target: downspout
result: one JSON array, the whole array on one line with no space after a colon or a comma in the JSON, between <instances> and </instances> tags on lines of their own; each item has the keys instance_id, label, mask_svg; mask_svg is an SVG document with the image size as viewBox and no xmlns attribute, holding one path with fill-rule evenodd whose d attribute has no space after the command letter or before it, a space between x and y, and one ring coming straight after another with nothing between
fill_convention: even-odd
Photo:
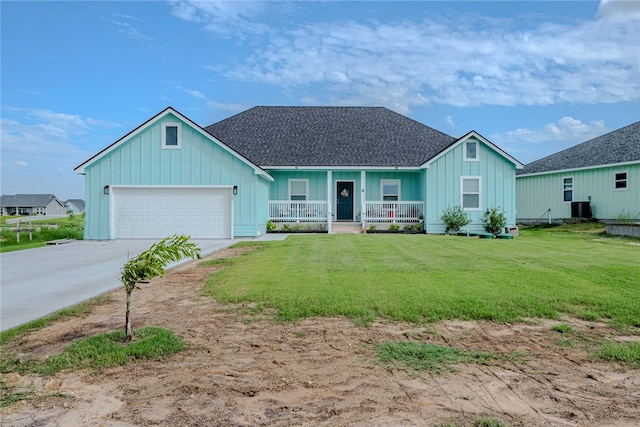
<instances>
[{"instance_id":1,"label":"downspout","mask_svg":"<svg viewBox=\"0 0 640 427\"><path fill-rule=\"evenodd\" d=\"M361 173L361 228L363 231L366 230L366 184L365 186L366 180L366 171L362 170Z\"/></svg>"},{"instance_id":2,"label":"downspout","mask_svg":"<svg viewBox=\"0 0 640 427\"><path fill-rule=\"evenodd\" d=\"M327 174L327 230L328 234L331 234L332 228L332 205L333 207L332 198L332 171L328 169Z\"/></svg>"}]
</instances>

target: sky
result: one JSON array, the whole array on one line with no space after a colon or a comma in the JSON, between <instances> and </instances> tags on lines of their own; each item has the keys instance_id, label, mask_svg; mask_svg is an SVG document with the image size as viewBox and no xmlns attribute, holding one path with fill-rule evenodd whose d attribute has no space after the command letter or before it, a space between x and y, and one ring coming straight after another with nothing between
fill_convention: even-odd
<instances>
[{"instance_id":1,"label":"sky","mask_svg":"<svg viewBox=\"0 0 640 427\"><path fill-rule=\"evenodd\" d=\"M280 1L166 1L4 1L0 2L1 32L0 186L2 194L53 193L61 199L84 198L84 176L73 173L74 168L167 107L171 106L203 127L257 105L318 106L383 106L457 138L475 130L524 164L640 120L640 0L566 1Z\"/></svg>"}]
</instances>

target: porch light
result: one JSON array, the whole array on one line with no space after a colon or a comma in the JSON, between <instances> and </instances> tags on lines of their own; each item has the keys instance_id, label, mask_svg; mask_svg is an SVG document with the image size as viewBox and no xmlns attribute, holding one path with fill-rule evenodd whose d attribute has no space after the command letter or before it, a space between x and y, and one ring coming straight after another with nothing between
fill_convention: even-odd
<instances>
[{"instance_id":1,"label":"porch light","mask_svg":"<svg viewBox=\"0 0 640 427\"><path fill-rule=\"evenodd\" d=\"M234 196L238 194L238 187L239 186L235 185L234 184L233 189L232 191Z\"/></svg>"},{"instance_id":2,"label":"porch light","mask_svg":"<svg viewBox=\"0 0 640 427\"><path fill-rule=\"evenodd\" d=\"M109 193L110 187L109 185L105 185L103 189L103 193L106 195L110 194Z\"/></svg>"}]
</instances>

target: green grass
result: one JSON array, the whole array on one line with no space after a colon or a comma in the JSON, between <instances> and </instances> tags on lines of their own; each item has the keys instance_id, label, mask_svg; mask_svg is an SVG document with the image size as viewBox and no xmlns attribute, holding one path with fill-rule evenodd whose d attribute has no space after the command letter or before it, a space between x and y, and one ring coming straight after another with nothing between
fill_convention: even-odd
<instances>
[{"instance_id":1,"label":"green grass","mask_svg":"<svg viewBox=\"0 0 640 427\"><path fill-rule=\"evenodd\" d=\"M553 326L551 329L552 331L564 334L573 332L573 329L571 325L564 323Z\"/></svg>"},{"instance_id":2,"label":"green grass","mask_svg":"<svg viewBox=\"0 0 640 427\"><path fill-rule=\"evenodd\" d=\"M133 342L125 343L125 335L123 330L119 330L73 341L62 353L53 355L43 362L31 360L23 360L4 354L0 362L0 373L17 372L29 372L44 375L50 375L63 370L96 369L126 365L137 359L153 359L160 360L165 356L180 352L184 347L184 342L171 331L157 327L146 326L135 330Z\"/></svg>"},{"instance_id":3,"label":"green grass","mask_svg":"<svg viewBox=\"0 0 640 427\"><path fill-rule=\"evenodd\" d=\"M10 229L4 228L0 232L0 252L8 252L18 250L29 249L43 246L45 242L61 239L68 238L79 240L83 239L84 229L84 215L69 216L70 217L32 221L32 227L35 229L40 226L40 231L32 231L32 240L29 239L29 232L20 232L20 242L17 242L17 237L16 232ZM51 228L43 227L42 224L51 225L58 225L58 228ZM22 226L27 227L29 223L23 222ZM3 217L4 222L7 217Z\"/></svg>"},{"instance_id":4,"label":"green grass","mask_svg":"<svg viewBox=\"0 0 640 427\"><path fill-rule=\"evenodd\" d=\"M619 362L632 368L636 369L640 369L640 342L626 343L617 343L605 342L593 353L597 360Z\"/></svg>"},{"instance_id":5,"label":"green grass","mask_svg":"<svg viewBox=\"0 0 640 427\"><path fill-rule=\"evenodd\" d=\"M460 364L494 364L500 361L511 360L519 358L517 354L509 355L509 356L493 353L464 350L429 343L409 342L384 342L378 346L378 360L383 363L395 368L400 368L404 367L419 371L427 371L440 372L442 368L449 368L453 365Z\"/></svg>"},{"instance_id":6,"label":"green grass","mask_svg":"<svg viewBox=\"0 0 640 427\"><path fill-rule=\"evenodd\" d=\"M204 291L224 302L262 302L266 308L274 308L281 320L294 321L306 317L340 315L352 317L357 324L367 324L377 317L419 323L454 318L472 320L485 319L500 322L513 322L528 318L559 318L563 314L591 320L607 320L617 327L640 326L640 295L636 281L640 274L640 246L630 244L629 240L608 238L601 234L601 225L589 225L573 228L567 226L526 230L515 240L489 240L450 236L384 234L292 236L283 241L262 243L261 250L247 253L209 277Z\"/></svg>"}]
</instances>

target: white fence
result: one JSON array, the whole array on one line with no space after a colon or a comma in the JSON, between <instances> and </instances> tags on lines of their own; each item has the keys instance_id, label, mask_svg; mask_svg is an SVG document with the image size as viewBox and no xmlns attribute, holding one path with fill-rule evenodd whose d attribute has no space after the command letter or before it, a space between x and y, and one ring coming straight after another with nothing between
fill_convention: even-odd
<instances>
[{"instance_id":1,"label":"white fence","mask_svg":"<svg viewBox=\"0 0 640 427\"><path fill-rule=\"evenodd\" d=\"M361 219L368 222L419 222L422 218L424 207L423 201L399 201L395 202L383 201L365 201L366 210ZM276 222L327 222L327 201L269 201L269 220Z\"/></svg>"},{"instance_id":2,"label":"white fence","mask_svg":"<svg viewBox=\"0 0 640 427\"><path fill-rule=\"evenodd\" d=\"M33 215L31 216L22 216L14 218L10 218L6 219L6 224L16 224L18 221L25 222L40 220L50 219L65 218L69 215Z\"/></svg>"},{"instance_id":3,"label":"white fence","mask_svg":"<svg viewBox=\"0 0 640 427\"><path fill-rule=\"evenodd\" d=\"M392 221L405 222L418 222L423 214L424 204L422 201L399 201L395 202L383 201L365 201L366 211L364 216L363 214L363 219L368 222L388 222Z\"/></svg>"},{"instance_id":4,"label":"white fence","mask_svg":"<svg viewBox=\"0 0 640 427\"><path fill-rule=\"evenodd\" d=\"M327 222L327 201L269 201L269 219L275 222Z\"/></svg>"}]
</instances>

